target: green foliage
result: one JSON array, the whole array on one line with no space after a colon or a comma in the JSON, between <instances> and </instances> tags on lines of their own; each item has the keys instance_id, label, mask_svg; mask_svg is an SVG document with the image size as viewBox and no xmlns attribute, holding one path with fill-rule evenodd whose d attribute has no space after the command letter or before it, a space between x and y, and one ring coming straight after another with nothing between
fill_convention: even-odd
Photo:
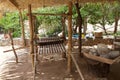
<instances>
[{"instance_id":1,"label":"green foliage","mask_svg":"<svg viewBox=\"0 0 120 80\"><path fill-rule=\"evenodd\" d=\"M120 31L118 31L116 35L120 36Z\"/></svg>"},{"instance_id":2,"label":"green foliage","mask_svg":"<svg viewBox=\"0 0 120 80\"><path fill-rule=\"evenodd\" d=\"M68 11L68 10L67 6L59 6L57 7L51 7L39 8L38 9L33 11L33 12L46 13L67 13Z\"/></svg>"},{"instance_id":3,"label":"green foliage","mask_svg":"<svg viewBox=\"0 0 120 80\"><path fill-rule=\"evenodd\" d=\"M113 4L114 8L113 6L111 9L113 13L113 17L118 16L120 19L120 2L114 2Z\"/></svg>"},{"instance_id":4,"label":"green foliage","mask_svg":"<svg viewBox=\"0 0 120 80\"><path fill-rule=\"evenodd\" d=\"M115 16L118 14L120 15L120 14L119 10L120 11L119 7L120 9L120 4L117 2L116 2L112 4L110 3L89 3L82 5L81 9L80 9L82 17L83 17L83 21L85 17L86 18L87 18L88 23L94 24L98 24L98 23L102 25L103 27L106 24L112 24L114 21ZM40 24L41 25L45 24L44 25L44 26L47 30L47 34L49 35L53 35L51 34L56 33L57 29L59 31L63 30L60 28L62 28L61 21L61 17L59 16L39 16L37 17ZM51 8L49 7L36 10L35 12L44 13L68 13L68 8L65 6L61 6L63 7L53 7ZM73 14L72 19L73 17L73 25L76 25L77 24L76 20L78 15L76 12L76 8L77 7L73 6L73 11L72 9Z\"/></svg>"},{"instance_id":5,"label":"green foliage","mask_svg":"<svg viewBox=\"0 0 120 80\"><path fill-rule=\"evenodd\" d=\"M41 16L37 16L38 23L40 27L40 29L45 28L47 31L47 35L50 36L55 36L53 35L57 34L62 31L61 17L62 16L51 16L47 15L49 16L39 15ZM40 9L38 9L32 12L41 13L55 13L53 14L57 13L60 14L69 12L68 11L68 10L66 6L62 6L58 7L48 7ZM42 36L44 36L43 34Z\"/></svg>"},{"instance_id":6,"label":"green foliage","mask_svg":"<svg viewBox=\"0 0 120 80\"><path fill-rule=\"evenodd\" d=\"M87 18L87 22L93 24L94 25L95 24L99 24L104 27L106 24L110 25L114 23L115 22L115 18L117 17L120 18L120 3L118 2L113 2L115 3L110 4L112 3L88 3L82 6L82 8L80 10L84 21L84 18Z\"/></svg>"},{"instance_id":7,"label":"green foliage","mask_svg":"<svg viewBox=\"0 0 120 80\"><path fill-rule=\"evenodd\" d=\"M2 25L2 26L5 30L5 32L9 30L10 29L14 30L13 31L13 36L16 37L20 36L21 32L20 34L21 31L21 28L19 24L19 16L18 12L13 12L15 13L6 13L4 17L1 19L0 20L0 25Z\"/></svg>"},{"instance_id":8,"label":"green foliage","mask_svg":"<svg viewBox=\"0 0 120 80\"><path fill-rule=\"evenodd\" d=\"M97 3L88 3L86 4L85 4L81 10L81 13L83 18L86 17L88 18L88 22L92 24L94 24L98 23L102 24L102 18L104 17L106 20L105 19L106 23L109 22L110 18L109 19L108 13L110 13L110 6L107 2L107 4Z\"/></svg>"},{"instance_id":9,"label":"green foliage","mask_svg":"<svg viewBox=\"0 0 120 80\"><path fill-rule=\"evenodd\" d=\"M81 9L80 9L83 20L85 19L83 18L87 18L88 23L95 24L99 23L99 24L103 25L108 24L112 24L114 21L115 17L119 17L120 19L120 3L118 2L113 2L115 3L110 4L112 3L89 3L82 5ZM39 27L40 25L40 29L45 28L47 31L47 35L49 36L53 36L51 35L57 34L62 31L62 29L61 16L49 16L39 15L41 16L37 16L37 22L36 26ZM13 33L14 37L17 37L21 35L21 28L19 24L19 13L17 12L13 12L15 13L6 13L4 17L1 19L0 20L0 27L3 27L5 30L6 31L9 29L13 29ZM66 6L59 6L57 7L52 7L38 8L38 9L33 11L33 12L38 13L56 13L60 14L64 13L68 13L68 7ZM76 20L78 15L77 16L76 9L76 8L77 7L73 6L73 17L72 15L73 20L73 24L75 25L77 24ZM24 20L27 19L26 12L27 14L26 10L23 14L23 18ZM43 34L42 36L44 36Z\"/></svg>"}]
</instances>

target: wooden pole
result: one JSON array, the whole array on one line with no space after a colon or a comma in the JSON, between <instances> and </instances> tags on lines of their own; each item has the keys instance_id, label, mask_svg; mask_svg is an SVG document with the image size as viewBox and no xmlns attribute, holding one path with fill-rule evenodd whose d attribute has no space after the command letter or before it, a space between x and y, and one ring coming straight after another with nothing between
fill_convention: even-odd
<instances>
[{"instance_id":1,"label":"wooden pole","mask_svg":"<svg viewBox=\"0 0 120 80\"><path fill-rule=\"evenodd\" d=\"M80 11L79 4L77 3L75 4L78 15L78 19L79 23L78 21L79 29L79 37L78 41L79 45L79 52L81 57L84 55L81 53L82 49L82 17L80 13Z\"/></svg>"},{"instance_id":2,"label":"wooden pole","mask_svg":"<svg viewBox=\"0 0 120 80\"><path fill-rule=\"evenodd\" d=\"M23 46L26 46L25 37L24 27L23 18L21 10L19 10L20 18L20 22L22 29L22 36Z\"/></svg>"},{"instance_id":3,"label":"wooden pole","mask_svg":"<svg viewBox=\"0 0 120 80\"><path fill-rule=\"evenodd\" d=\"M35 42L34 45L35 45L34 48L35 52L34 50L35 54L34 52L36 59L36 61L39 61L37 51L38 51L37 42L38 38L39 39L36 33L36 26L37 28L36 24L36 20L37 20L36 16L34 16L32 17L33 21L33 27L34 35L33 33L34 36L33 37L35 41L33 42Z\"/></svg>"},{"instance_id":4,"label":"wooden pole","mask_svg":"<svg viewBox=\"0 0 120 80\"><path fill-rule=\"evenodd\" d=\"M71 60L72 46L72 2L70 0L68 6L69 7L69 11L68 22L68 61L67 68L68 66L67 70L70 74L71 70Z\"/></svg>"},{"instance_id":5,"label":"wooden pole","mask_svg":"<svg viewBox=\"0 0 120 80\"><path fill-rule=\"evenodd\" d=\"M62 16L67 17L69 15L67 14L60 14L48 13L31 13L34 15L40 15L53 16Z\"/></svg>"},{"instance_id":6,"label":"wooden pole","mask_svg":"<svg viewBox=\"0 0 120 80\"><path fill-rule=\"evenodd\" d=\"M18 63L18 57L14 48L14 44L13 39L11 33L11 31L9 31L9 34L10 38L13 51L16 59L16 63Z\"/></svg>"},{"instance_id":7,"label":"wooden pole","mask_svg":"<svg viewBox=\"0 0 120 80\"><path fill-rule=\"evenodd\" d=\"M81 71L78 65L76 60L75 59L73 54L71 54L72 59L76 67L80 77L81 77L82 80L85 80Z\"/></svg>"},{"instance_id":8,"label":"wooden pole","mask_svg":"<svg viewBox=\"0 0 120 80\"><path fill-rule=\"evenodd\" d=\"M65 32L65 18L66 17L62 16L62 26L63 36L62 36L65 42L66 39Z\"/></svg>"},{"instance_id":9,"label":"wooden pole","mask_svg":"<svg viewBox=\"0 0 120 80\"><path fill-rule=\"evenodd\" d=\"M30 52L32 60L32 65L34 69L34 49L33 36L34 36L33 31L33 27L32 14L31 5L28 5L28 9L29 17L28 15L29 21L30 33Z\"/></svg>"},{"instance_id":10,"label":"wooden pole","mask_svg":"<svg viewBox=\"0 0 120 80\"><path fill-rule=\"evenodd\" d=\"M32 15L32 19L33 31L33 38L34 42L33 40L34 50L34 79L35 77L36 72L37 74L36 67L36 61L40 61L38 60L37 51L37 46L36 42L37 38L36 30L39 30L35 28L38 26L36 25L37 21L37 20L36 16Z\"/></svg>"}]
</instances>

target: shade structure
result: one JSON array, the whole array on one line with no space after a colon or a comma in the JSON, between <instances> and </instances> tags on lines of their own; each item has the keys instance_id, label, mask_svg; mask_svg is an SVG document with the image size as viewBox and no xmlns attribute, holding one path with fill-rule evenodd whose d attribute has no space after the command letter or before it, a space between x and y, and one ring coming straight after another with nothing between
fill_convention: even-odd
<instances>
[{"instance_id":1,"label":"shade structure","mask_svg":"<svg viewBox=\"0 0 120 80\"><path fill-rule=\"evenodd\" d=\"M29 4L31 4L32 8L49 7L48 6L50 7L53 6L68 5L68 2L71 1L74 3L78 2L81 3L86 3L90 2L94 3L99 2L107 2L120 1L118 0L0 0L0 11L9 10L25 9L27 9Z\"/></svg>"}]
</instances>

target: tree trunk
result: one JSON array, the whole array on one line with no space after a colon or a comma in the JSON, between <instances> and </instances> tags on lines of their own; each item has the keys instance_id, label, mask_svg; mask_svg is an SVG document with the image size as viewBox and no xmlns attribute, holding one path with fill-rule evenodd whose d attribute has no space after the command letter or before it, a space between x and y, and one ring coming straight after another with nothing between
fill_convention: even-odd
<instances>
[{"instance_id":1,"label":"tree trunk","mask_svg":"<svg viewBox=\"0 0 120 80\"><path fill-rule=\"evenodd\" d=\"M77 33L77 29L79 25L78 16L76 19L76 24L74 23L76 25L74 29L73 30L74 33L72 34L76 34Z\"/></svg>"},{"instance_id":2,"label":"tree trunk","mask_svg":"<svg viewBox=\"0 0 120 80\"><path fill-rule=\"evenodd\" d=\"M78 3L74 4L76 5L76 9L78 14L78 18L79 24L78 22L79 30L79 41L78 39L79 47L79 51L81 58L83 56L81 52L82 50L82 17L80 13L79 4Z\"/></svg>"},{"instance_id":3,"label":"tree trunk","mask_svg":"<svg viewBox=\"0 0 120 80\"><path fill-rule=\"evenodd\" d=\"M101 24L106 35L107 35L107 32L105 26L105 16L106 18L105 11L105 4L102 3L103 7L102 5L102 12L103 14L102 19L102 23Z\"/></svg>"},{"instance_id":4,"label":"tree trunk","mask_svg":"<svg viewBox=\"0 0 120 80\"><path fill-rule=\"evenodd\" d=\"M78 33L77 32L77 30L78 26L76 25L74 30L74 34Z\"/></svg>"},{"instance_id":5,"label":"tree trunk","mask_svg":"<svg viewBox=\"0 0 120 80\"><path fill-rule=\"evenodd\" d=\"M84 20L84 28L83 26L84 30L83 28L84 32L83 30L84 34L85 35L86 35L87 27L87 17L85 17Z\"/></svg>"},{"instance_id":6,"label":"tree trunk","mask_svg":"<svg viewBox=\"0 0 120 80\"><path fill-rule=\"evenodd\" d=\"M103 29L106 35L107 35L107 32L105 26L105 17L103 15L102 22Z\"/></svg>"},{"instance_id":7,"label":"tree trunk","mask_svg":"<svg viewBox=\"0 0 120 80\"><path fill-rule=\"evenodd\" d=\"M67 17L62 16L62 21L61 19L62 24L62 28L63 34L62 32L62 37L64 41L66 40L65 31L65 18Z\"/></svg>"},{"instance_id":8,"label":"tree trunk","mask_svg":"<svg viewBox=\"0 0 120 80\"><path fill-rule=\"evenodd\" d=\"M114 30L114 34L117 33L118 21L119 19L117 15L115 18L115 21Z\"/></svg>"}]
</instances>

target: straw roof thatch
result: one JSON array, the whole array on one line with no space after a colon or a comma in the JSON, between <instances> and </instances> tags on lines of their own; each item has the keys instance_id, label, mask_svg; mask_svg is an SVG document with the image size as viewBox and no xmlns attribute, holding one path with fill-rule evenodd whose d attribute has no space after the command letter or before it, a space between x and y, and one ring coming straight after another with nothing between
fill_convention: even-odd
<instances>
[{"instance_id":1,"label":"straw roof thatch","mask_svg":"<svg viewBox=\"0 0 120 80\"><path fill-rule=\"evenodd\" d=\"M28 4L31 4L33 8L44 7L51 6L66 5L68 4L68 1L71 1L69 0L0 0L0 11L9 10L14 10L18 8L19 9L27 9L28 8ZM118 0L71 0L74 4L76 1L79 1L79 3L96 2L105 2L105 1L109 2L116 1L120 1Z\"/></svg>"}]
</instances>

